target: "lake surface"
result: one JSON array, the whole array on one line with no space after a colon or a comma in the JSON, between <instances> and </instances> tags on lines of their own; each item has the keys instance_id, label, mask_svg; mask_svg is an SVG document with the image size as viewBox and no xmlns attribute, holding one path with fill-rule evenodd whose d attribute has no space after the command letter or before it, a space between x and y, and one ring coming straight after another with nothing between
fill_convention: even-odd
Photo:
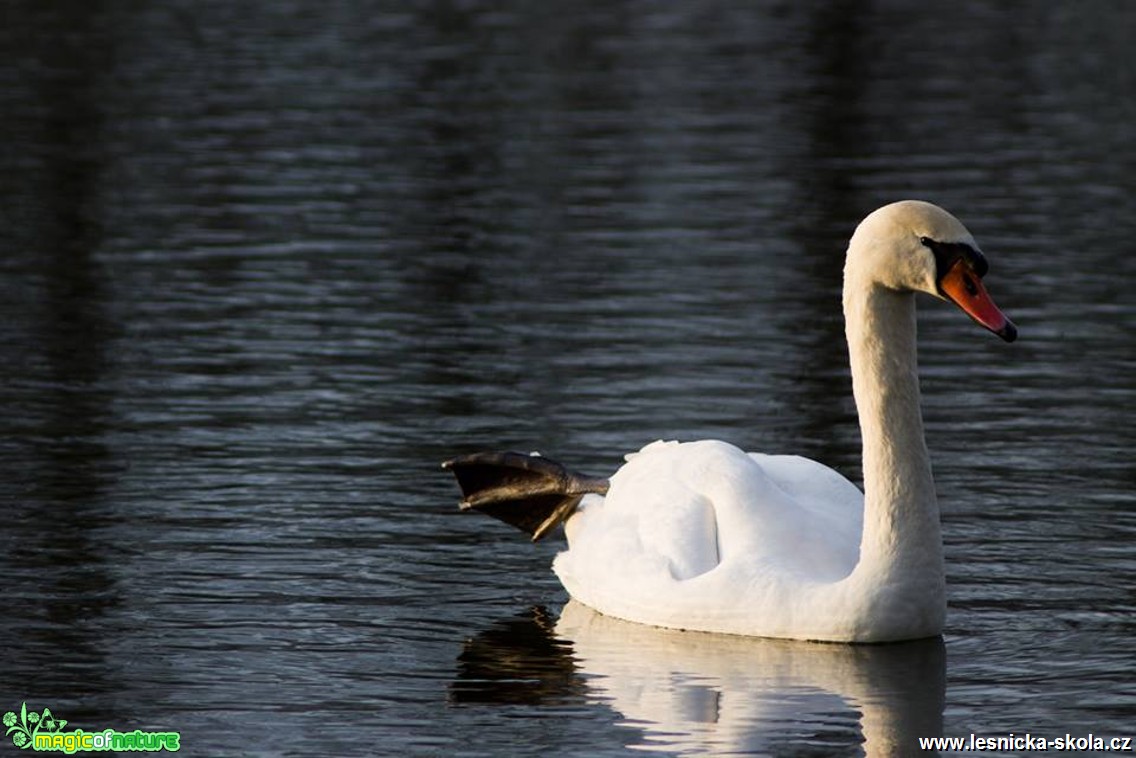
<instances>
[{"instance_id":1,"label":"lake surface","mask_svg":"<svg viewBox=\"0 0 1136 758\"><path fill-rule=\"evenodd\" d=\"M1136 54L1136 4L961 2L912 12L910 3L527 3L505 2L6 4L0 29L0 577L0 711L49 708L72 728L180 731L186 755L618 755L635 748L679 753L796 756L909 754L916 736L1136 736L1136 297ZM804 453L859 480L859 445L838 301L844 245L856 222L877 205L907 196L932 200L957 213L992 260L988 287L1022 332L1007 346L943 303L920 302L924 412L944 517L950 611L943 640L863 649L664 632L604 619L568 601L549 568L560 538L535 546L502 524L456 511L457 489L437 465L450 455L482 449L539 450L593 475L610 474L624 454L658 438L723 438L752 451Z\"/></svg>"}]
</instances>

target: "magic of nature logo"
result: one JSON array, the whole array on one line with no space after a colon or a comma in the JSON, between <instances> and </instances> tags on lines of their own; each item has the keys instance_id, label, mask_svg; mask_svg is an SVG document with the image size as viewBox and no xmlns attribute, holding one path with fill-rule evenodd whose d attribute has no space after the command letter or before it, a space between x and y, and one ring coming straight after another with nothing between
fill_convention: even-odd
<instances>
[{"instance_id":1,"label":"magic of nature logo","mask_svg":"<svg viewBox=\"0 0 1136 758\"><path fill-rule=\"evenodd\" d=\"M18 711L5 712L1 721L6 730L5 735L11 737L13 745L21 749L31 749L37 751L63 752L67 754L96 751L136 751L153 752L164 750L173 752L180 750L180 732L152 732L137 730L124 732L109 728L93 731L78 729L63 731L69 721L55 717L47 707L41 711L29 710L25 701Z\"/></svg>"}]
</instances>

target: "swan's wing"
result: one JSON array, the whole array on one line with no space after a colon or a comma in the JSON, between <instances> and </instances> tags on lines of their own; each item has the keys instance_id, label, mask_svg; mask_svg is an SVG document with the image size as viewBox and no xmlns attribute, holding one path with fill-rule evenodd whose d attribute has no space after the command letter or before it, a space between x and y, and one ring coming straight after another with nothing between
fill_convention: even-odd
<instances>
[{"instance_id":1,"label":"swan's wing","mask_svg":"<svg viewBox=\"0 0 1136 758\"><path fill-rule=\"evenodd\" d=\"M863 501L859 490L833 470L795 456L751 456L724 442L649 445L613 475L607 496L588 495L566 525L570 549L556 556L553 568L572 597L608 615L665 626L725 630L780 630L778 619L767 620L764 615L788 606L803 589L837 581L851 572L858 560Z\"/></svg>"},{"instance_id":2,"label":"swan's wing","mask_svg":"<svg viewBox=\"0 0 1136 758\"><path fill-rule=\"evenodd\" d=\"M557 573L573 573L586 582L614 582L635 575L681 582L707 573L726 561L753 567L754 572L790 572L826 581L846 574L856 564L862 523L862 493L843 476L822 464L797 456L748 455L728 443L704 441L692 443L657 442L628 457L628 463L611 478L611 488L605 498L587 498L567 527L570 550L557 561Z\"/></svg>"},{"instance_id":3,"label":"swan's wing","mask_svg":"<svg viewBox=\"0 0 1136 758\"><path fill-rule=\"evenodd\" d=\"M816 461L796 455L772 455L749 453L749 457L759 464L766 474L804 514L800 517L810 522L811 528L824 533L837 542L858 544L862 531L863 509L863 494L855 485L837 471Z\"/></svg>"},{"instance_id":4,"label":"swan's wing","mask_svg":"<svg viewBox=\"0 0 1136 758\"><path fill-rule=\"evenodd\" d=\"M604 498L587 496L565 528L574 562L587 566L591 576L625 574L630 571L654 574L674 580L685 580L709 571L719 564L717 523L714 505L704 494L687 486L670 465L668 455L647 456L641 453L613 477L611 488Z\"/></svg>"},{"instance_id":5,"label":"swan's wing","mask_svg":"<svg viewBox=\"0 0 1136 758\"><path fill-rule=\"evenodd\" d=\"M771 573L796 576L800 581L831 582L847 576L858 562L863 516L863 496L859 489L832 468L801 456L748 454L748 458L761 470L762 491L743 495L747 503L742 524L729 530L738 534L730 552L746 556L743 560L758 558Z\"/></svg>"}]
</instances>

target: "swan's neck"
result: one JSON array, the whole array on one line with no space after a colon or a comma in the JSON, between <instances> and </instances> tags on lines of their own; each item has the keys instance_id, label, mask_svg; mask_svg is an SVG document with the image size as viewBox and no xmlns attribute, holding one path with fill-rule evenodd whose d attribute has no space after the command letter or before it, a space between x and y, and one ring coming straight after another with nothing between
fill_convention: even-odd
<instances>
[{"instance_id":1,"label":"swan's neck","mask_svg":"<svg viewBox=\"0 0 1136 758\"><path fill-rule=\"evenodd\" d=\"M915 303L913 294L900 292L845 274L844 306L854 393L862 433L865 512L858 571L863 571L881 584L903 584L917 576L939 585L942 581L942 549L937 502L921 416L917 368Z\"/></svg>"}]
</instances>

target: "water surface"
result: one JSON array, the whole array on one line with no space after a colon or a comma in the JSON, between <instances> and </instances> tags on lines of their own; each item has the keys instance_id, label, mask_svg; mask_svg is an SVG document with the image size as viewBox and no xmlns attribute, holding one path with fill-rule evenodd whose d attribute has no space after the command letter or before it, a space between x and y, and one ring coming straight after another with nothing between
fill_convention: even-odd
<instances>
[{"instance_id":1,"label":"water surface","mask_svg":"<svg viewBox=\"0 0 1136 758\"><path fill-rule=\"evenodd\" d=\"M543 754L616 755L632 747L765 755L903 755L911 735L1130 735L1136 714L1136 569L1132 409L1136 401L1133 101L1136 12L1129 4L967 2L913 13L905 3L826 4L482 3L322 4L11 5L0 28L0 361L0 536L3 583L1 709L46 707L78 728L178 730L192 755ZM939 202L965 220L992 260L988 288L1021 328L1021 341L1007 347L944 304L921 302L921 357L926 424L944 515L950 609L943 642L862 650L657 632L593 617L568 601L548 567L558 544L530 545L502 525L456 512L456 488L436 467L446 456L484 448L536 449L595 475L611 472L623 454L657 438L721 437L753 451L804 453L858 479L859 447L838 304L843 247L855 223L875 206L909 195Z\"/></svg>"}]
</instances>

